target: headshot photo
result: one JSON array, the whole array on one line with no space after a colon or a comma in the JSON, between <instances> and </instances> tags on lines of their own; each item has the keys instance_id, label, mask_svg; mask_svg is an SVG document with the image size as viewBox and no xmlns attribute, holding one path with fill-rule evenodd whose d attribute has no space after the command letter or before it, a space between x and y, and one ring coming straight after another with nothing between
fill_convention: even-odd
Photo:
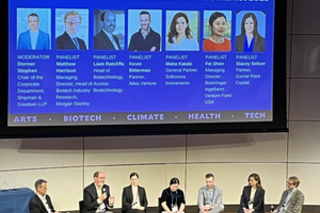
<instances>
[{"instance_id":1,"label":"headshot photo","mask_svg":"<svg viewBox=\"0 0 320 213\"><path fill-rule=\"evenodd\" d=\"M161 23L162 15L161 10L149 10L128 10L128 33L129 37L128 38L128 51L161 51Z\"/></svg>"},{"instance_id":2,"label":"headshot photo","mask_svg":"<svg viewBox=\"0 0 320 213\"><path fill-rule=\"evenodd\" d=\"M166 18L167 33L166 46L166 50L171 51L199 51L199 11L167 11Z\"/></svg>"},{"instance_id":3,"label":"headshot photo","mask_svg":"<svg viewBox=\"0 0 320 213\"><path fill-rule=\"evenodd\" d=\"M121 11L113 10L95 10L94 13L94 50L124 50L124 37L125 27L124 29L125 21L125 16L124 11L120 10Z\"/></svg>"},{"instance_id":4,"label":"headshot photo","mask_svg":"<svg viewBox=\"0 0 320 213\"><path fill-rule=\"evenodd\" d=\"M204 34L203 47L203 51L231 51L231 26L232 20L231 22L232 12L230 11L204 11Z\"/></svg>"},{"instance_id":5,"label":"headshot photo","mask_svg":"<svg viewBox=\"0 0 320 213\"><path fill-rule=\"evenodd\" d=\"M265 45L266 23L266 14L262 11L239 11L236 16L236 52L265 52Z\"/></svg>"},{"instance_id":6,"label":"headshot photo","mask_svg":"<svg viewBox=\"0 0 320 213\"><path fill-rule=\"evenodd\" d=\"M56 49L61 50L88 50L88 9L56 9L56 40L55 38Z\"/></svg>"},{"instance_id":7,"label":"headshot photo","mask_svg":"<svg viewBox=\"0 0 320 213\"><path fill-rule=\"evenodd\" d=\"M41 9L31 8L33 9L25 8L17 8L17 50L51 50L50 34L51 30L51 19L50 21L51 13L51 9Z\"/></svg>"}]
</instances>

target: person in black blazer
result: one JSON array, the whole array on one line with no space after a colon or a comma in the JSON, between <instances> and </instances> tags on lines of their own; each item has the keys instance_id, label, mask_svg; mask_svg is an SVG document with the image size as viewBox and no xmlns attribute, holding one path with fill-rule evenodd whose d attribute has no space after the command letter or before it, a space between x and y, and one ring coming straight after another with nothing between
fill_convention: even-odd
<instances>
[{"instance_id":1,"label":"person in black blazer","mask_svg":"<svg viewBox=\"0 0 320 213\"><path fill-rule=\"evenodd\" d=\"M106 11L100 14L100 20L99 20L101 28L100 32L95 35L94 38L94 49L97 50L121 50L121 49L118 37L117 37L112 33L115 31L116 27L116 15L111 11Z\"/></svg>"},{"instance_id":2,"label":"person in black blazer","mask_svg":"<svg viewBox=\"0 0 320 213\"><path fill-rule=\"evenodd\" d=\"M265 50L265 38L264 38L259 34L258 29L258 22L256 17L255 14L251 13L247 13L243 16L241 24L241 34L237 36L236 37L236 51L239 52L264 52Z\"/></svg>"},{"instance_id":3,"label":"person in black blazer","mask_svg":"<svg viewBox=\"0 0 320 213\"><path fill-rule=\"evenodd\" d=\"M68 11L64 16L64 21L65 29L66 29L64 33L56 38L56 49L77 50L86 50L87 48L85 43L83 39L82 39L77 36L79 29L81 25L82 19L81 15L76 11Z\"/></svg>"},{"instance_id":4,"label":"person in black blazer","mask_svg":"<svg viewBox=\"0 0 320 213\"><path fill-rule=\"evenodd\" d=\"M35 182L36 195L35 193L33 197L30 201L29 204L29 209L30 213L46 213L50 212L59 213L59 212L55 210L53 206L49 195L46 194L47 190L47 181L43 180L44 179L40 179Z\"/></svg>"},{"instance_id":5,"label":"person in black blazer","mask_svg":"<svg viewBox=\"0 0 320 213\"><path fill-rule=\"evenodd\" d=\"M130 174L130 178L131 184L123 189L122 198L122 213L145 213L148 203L146 193L144 188L138 185L139 177L139 175L135 172L134 172Z\"/></svg>"},{"instance_id":6,"label":"person in black blazer","mask_svg":"<svg viewBox=\"0 0 320 213\"><path fill-rule=\"evenodd\" d=\"M105 175L102 171L98 171L94 173L94 182L86 187L84 190L83 197L83 208L82 213L94 213L98 211L103 211L111 213L110 209L113 208L114 202L114 198L110 193L110 188L109 186L105 184Z\"/></svg>"},{"instance_id":7,"label":"person in black blazer","mask_svg":"<svg viewBox=\"0 0 320 213\"><path fill-rule=\"evenodd\" d=\"M238 213L264 213L264 203L265 191L262 187L260 178L258 174L252 173L248 178L249 185L244 187L242 193L240 203L240 207L238 211Z\"/></svg>"}]
</instances>

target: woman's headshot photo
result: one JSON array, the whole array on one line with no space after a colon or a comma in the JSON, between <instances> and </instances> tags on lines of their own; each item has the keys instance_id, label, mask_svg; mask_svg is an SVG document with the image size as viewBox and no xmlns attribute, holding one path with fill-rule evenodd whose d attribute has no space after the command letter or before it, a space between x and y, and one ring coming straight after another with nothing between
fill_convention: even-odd
<instances>
[{"instance_id":1,"label":"woman's headshot photo","mask_svg":"<svg viewBox=\"0 0 320 213\"><path fill-rule=\"evenodd\" d=\"M178 11L167 11L167 33L166 50L171 51L199 51L198 32L198 11L176 12Z\"/></svg>"},{"instance_id":2,"label":"woman's headshot photo","mask_svg":"<svg viewBox=\"0 0 320 213\"><path fill-rule=\"evenodd\" d=\"M231 11L204 11L204 32L203 51L231 51L231 15Z\"/></svg>"},{"instance_id":3,"label":"woman's headshot photo","mask_svg":"<svg viewBox=\"0 0 320 213\"><path fill-rule=\"evenodd\" d=\"M237 34L236 39L236 52L265 52L265 46L266 20L266 16L264 12L260 11L240 11L237 15L237 21L236 30Z\"/></svg>"}]
</instances>

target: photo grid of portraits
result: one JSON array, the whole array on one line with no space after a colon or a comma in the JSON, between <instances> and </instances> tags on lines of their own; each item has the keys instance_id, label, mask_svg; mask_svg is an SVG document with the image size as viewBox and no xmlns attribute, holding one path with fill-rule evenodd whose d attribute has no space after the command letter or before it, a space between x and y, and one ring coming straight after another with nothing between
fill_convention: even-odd
<instances>
[{"instance_id":1,"label":"photo grid of portraits","mask_svg":"<svg viewBox=\"0 0 320 213\"><path fill-rule=\"evenodd\" d=\"M111 9L96 9L91 12L89 9L65 8L56 8L55 10L43 8L17 8L17 50L94 50L121 51L125 50L130 51L150 51L154 52L169 51L181 51L228 52L232 51L239 52L264 52L266 48L266 12L258 10L242 10L238 11L224 10L206 10L202 11L192 10L187 10L183 11L175 10L140 9L119 10ZM88 25L93 22L93 26Z\"/></svg>"}]
</instances>

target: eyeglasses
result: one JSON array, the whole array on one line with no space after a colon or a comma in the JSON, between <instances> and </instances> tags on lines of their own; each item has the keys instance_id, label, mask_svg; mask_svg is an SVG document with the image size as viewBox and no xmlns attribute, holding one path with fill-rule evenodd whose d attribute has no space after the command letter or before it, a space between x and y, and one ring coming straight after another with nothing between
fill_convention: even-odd
<instances>
[{"instance_id":1,"label":"eyeglasses","mask_svg":"<svg viewBox=\"0 0 320 213\"><path fill-rule=\"evenodd\" d=\"M72 26L79 26L81 22L65 22L67 25L71 27Z\"/></svg>"},{"instance_id":2,"label":"eyeglasses","mask_svg":"<svg viewBox=\"0 0 320 213\"><path fill-rule=\"evenodd\" d=\"M292 185L294 185L294 183L292 183L288 181L287 180L287 184Z\"/></svg>"}]
</instances>

